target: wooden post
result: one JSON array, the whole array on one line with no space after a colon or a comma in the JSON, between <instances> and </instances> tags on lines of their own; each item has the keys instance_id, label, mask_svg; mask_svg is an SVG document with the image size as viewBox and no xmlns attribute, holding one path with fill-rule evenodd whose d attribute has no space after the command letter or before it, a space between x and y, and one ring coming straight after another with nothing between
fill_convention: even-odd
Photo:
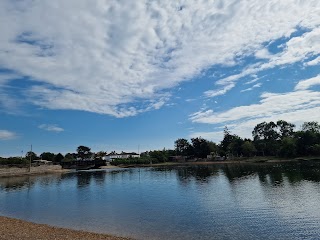
<instances>
[{"instance_id":1,"label":"wooden post","mask_svg":"<svg viewBox=\"0 0 320 240\"><path fill-rule=\"evenodd\" d=\"M31 145L30 157L29 164L29 172L31 172L31 168L32 156L32 143Z\"/></svg>"}]
</instances>

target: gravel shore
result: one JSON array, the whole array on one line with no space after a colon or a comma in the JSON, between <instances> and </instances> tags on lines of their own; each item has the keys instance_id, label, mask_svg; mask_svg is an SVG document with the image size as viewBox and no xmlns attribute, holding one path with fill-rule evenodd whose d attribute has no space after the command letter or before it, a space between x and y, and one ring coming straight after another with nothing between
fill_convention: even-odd
<instances>
[{"instance_id":1,"label":"gravel shore","mask_svg":"<svg viewBox=\"0 0 320 240\"><path fill-rule=\"evenodd\" d=\"M37 224L15 219L0 216L0 240L54 240L73 239L78 240L82 239L95 240L128 240L128 238L115 237L110 235L93 233L82 231L73 230L55 227L50 226L42 224Z\"/></svg>"}]
</instances>

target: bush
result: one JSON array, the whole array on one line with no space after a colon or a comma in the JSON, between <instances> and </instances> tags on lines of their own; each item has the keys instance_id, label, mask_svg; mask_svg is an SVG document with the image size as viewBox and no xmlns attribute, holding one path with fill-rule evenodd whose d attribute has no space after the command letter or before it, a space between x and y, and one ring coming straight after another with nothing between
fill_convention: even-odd
<instances>
[{"instance_id":1,"label":"bush","mask_svg":"<svg viewBox=\"0 0 320 240\"><path fill-rule=\"evenodd\" d=\"M29 163L29 161L28 160L24 158L17 157L1 158L0 156L0 165L25 165Z\"/></svg>"}]
</instances>

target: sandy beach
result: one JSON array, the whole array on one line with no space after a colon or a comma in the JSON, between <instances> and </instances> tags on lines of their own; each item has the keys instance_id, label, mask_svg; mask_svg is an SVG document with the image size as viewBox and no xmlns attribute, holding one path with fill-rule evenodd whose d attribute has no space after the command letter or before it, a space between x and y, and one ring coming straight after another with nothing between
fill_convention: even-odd
<instances>
[{"instance_id":1,"label":"sandy beach","mask_svg":"<svg viewBox=\"0 0 320 240\"><path fill-rule=\"evenodd\" d=\"M42 224L37 224L21 220L4 217L0 215L0 240L54 240L73 239L106 240L128 240L128 238L117 237L105 234L100 234L87 232L54 227Z\"/></svg>"}]
</instances>

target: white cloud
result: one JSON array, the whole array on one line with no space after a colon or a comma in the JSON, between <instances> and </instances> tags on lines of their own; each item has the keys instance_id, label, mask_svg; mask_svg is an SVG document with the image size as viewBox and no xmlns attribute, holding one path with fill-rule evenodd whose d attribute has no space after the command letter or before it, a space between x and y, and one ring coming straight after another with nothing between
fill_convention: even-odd
<instances>
[{"instance_id":1,"label":"white cloud","mask_svg":"<svg viewBox=\"0 0 320 240\"><path fill-rule=\"evenodd\" d=\"M28 94L32 92L30 101L37 105L51 109L75 109L113 115L119 117L132 116L144 111L160 107L165 104L145 104L150 100L163 100L163 91L191 78L213 65L219 64L226 65L235 64L237 57L250 54L266 57L268 53L261 51L262 44L293 33L298 25L312 29L320 24L319 10L320 4L318 0L301 1L293 0L278 1L278 0L263 1L259 0L199 1L192 0L179 2L170 0L142 1L91 0L21 1L2 0L0 4L0 21L1 25L0 46L0 66L15 71L24 76L29 76L32 81L28 80ZM300 55L308 53L313 49L306 50L307 46L302 46L302 50L284 58L298 59ZM230 89L206 93L209 97L223 94ZM318 48L315 35L308 43ZM280 59L270 64L280 64ZM302 44L296 43L295 51ZM136 106L142 101L142 106Z\"/></svg>"},{"instance_id":2,"label":"white cloud","mask_svg":"<svg viewBox=\"0 0 320 240\"><path fill-rule=\"evenodd\" d=\"M262 83L258 83L256 84L251 87L240 91L241 92L251 91L256 88L258 88L262 86Z\"/></svg>"},{"instance_id":3,"label":"white cloud","mask_svg":"<svg viewBox=\"0 0 320 240\"><path fill-rule=\"evenodd\" d=\"M226 111L219 112L215 112L212 110L202 110L191 115L190 116L190 120L195 123L216 124L223 124L228 126L234 133L239 135L242 137L251 137L251 132L256 124L265 121L276 121L282 119L300 126L304 121L319 121L320 117L320 92L308 90L311 86L320 84L319 80L319 76L298 82L293 92L281 93L262 93L260 103L235 107ZM209 136L213 137L222 131L214 131L212 132L194 132L193 135Z\"/></svg>"},{"instance_id":4,"label":"white cloud","mask_svg":"<svg viewBox=\"0 0 320 240\"><path fill-rule=\"evenodd\" d=\"M320 92L315 92L307 90L292 92L283 94L265 93L261 95L261 99L259 103L245 106L241 106L233 108L227 111L223 112L214 113L211 109L204 112L198 112L190 116L190 118L193 122L213 124L220 123L225 123L242 120L246 120L260 118L260 119L267 118L273 116L277 116L286 113L292 113L298 111L309 109L313 110L320 105ZM303 116L304 119L307 119L307 116Z\"/></svg>"},{"instance_id":5,"label":"white cloud","mask_svg":"<svg viewBox=\"0 0 320 240\"><path fill-rule=\"evenodd\" d=\"M6 130L0 130L0 140L8 140L15 139L17 137L16 133Z\"/></svg>"},{"instance_id":6,"label":"white cloud","mask_svg":"<svg viewBox=\"0 0 320 240\"><path fill-rule=\"evenodd\" d=\"M305 63L304 65L307 66L315 66L320 64L320 56L310 61Z\"/></svg>"},{"instance_id":7,"label":"white cloud","mask_svg":"<svg viewBox=\"0 0 320 240\"><path fill-rule=\"evenodd\" d=\"M320 26L310 31L305 33L301 36L292 38L284 44L284 49L282 52L273 55L269 57L269 61L265 63L255 63L247 67L240 73L223 78L217 81L217 85L228 85L236 82L240 79L249 75L257 74L261 71L274 68L307 60L308 59L313 56L320 54ZM317 64L318 59L315 59L308 64L306 65L310 65Z\"/></svg>"},{"instance_id":8,"label":"white cloud","mask_svg":"<svg viewBox=\"0 0 320 240\"><path fill-rule=\"evenodd\" d=\"M255 53L255 57L257 58L264 59L270 59L272 56L268 50L269 49L264 48L260 50L259 50Z\"/></svg>"},{"instance_id":9,"label":"white cloud","mask_svg":"<svg viewBox=\"0 0 320 240\"><path fill-rule=\"evenodd\" d=\"M320 75L316 76L316 77L305 80L299 81L295 88L295 90L306 90L315 85L320 85Z\"/></svg>"},{"instance_id":10,"label":"white cloud","mask_svg":"<svg viewBox=\"0 0 320 240\"><path fill-rule=\"evenodd\" d=\"M244 83L245 84L247 85L250 84L254 83L260 80L260 78L255 77L255 78L251 80Z\"/></svg>"},{"instance_id":11,"label":"white cloud","mask_svg":"<svg viewBox=\"0 0 320 240\"><path fill-rule=\"evenodd\" d=\"M40 127L40 129L52 132L58 132L56 133L63 132L64 130L64 129L54 124L42 124L38 126L39 129Z\"/></svg>"},{"instance_id":12,"label":"white cloud","mask_svg":"<svg viewBox=\"0 0 320 240\"><path fill-rule=\"evenodd\" d=\"M216 90L209 90L204 93L206 97L214 97L226 94L227 92L233 88L234 88L235 84L231 83L231 84L226 85L224 88Z\"/></svg>"}]
</instances>

